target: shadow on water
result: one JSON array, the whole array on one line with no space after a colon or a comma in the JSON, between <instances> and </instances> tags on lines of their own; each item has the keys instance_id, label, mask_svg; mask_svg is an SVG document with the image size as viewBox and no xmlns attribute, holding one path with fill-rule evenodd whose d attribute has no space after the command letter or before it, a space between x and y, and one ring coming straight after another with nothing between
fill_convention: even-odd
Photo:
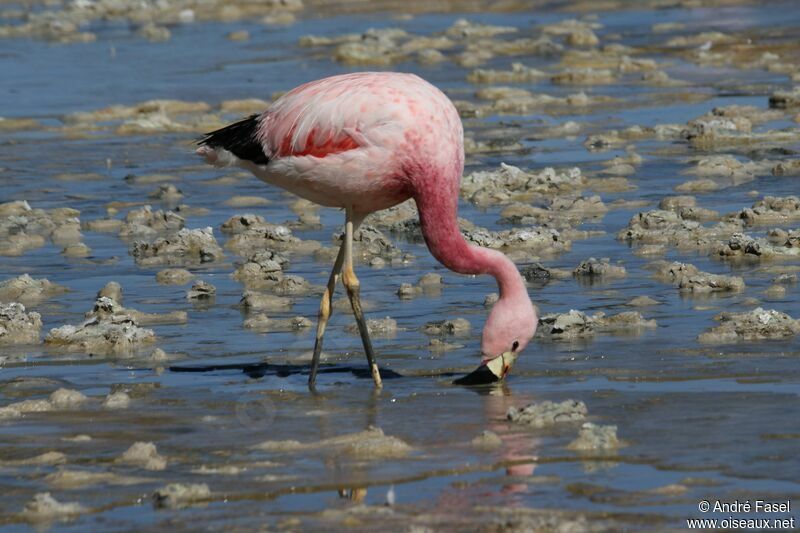
<instances>
[{"instance_id":1,"label":"shadow on water","mask_svg":"<svg viewBox=\"0 0 800 533\"><path fill-rule=\"evenodd\" d=\"M186 366L175 365L169 367L170 372L185 373L207 373L239 370L250 378L255 379L271 376L282 378L309 374L309 365L262 363L244 363L240 364L221 364ZM334 374L349 373L359 379L372 379L370 372L367 368L345 365L320 365L319 374ZM394 371L386 368L380 370L382 378L391 380L406 377Z\"/></svg>"}]
</instances>

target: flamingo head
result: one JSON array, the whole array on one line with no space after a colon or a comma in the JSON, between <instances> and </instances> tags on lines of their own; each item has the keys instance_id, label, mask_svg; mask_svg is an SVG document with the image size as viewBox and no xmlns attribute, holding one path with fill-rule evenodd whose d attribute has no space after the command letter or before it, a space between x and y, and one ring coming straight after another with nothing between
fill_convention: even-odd
<instances>
[{"instance_id":1,"label":"flamingo head","mask_svg":"<svg viewBox=\"0 0 800 533\"><path fill-rule=\"evenodd\" d=\"M509 372L517 358L533 337L537 329L538 321L536 310L525 292L514 298L501 298L492 308L483 331L481 346L483 357L481 364L472 372L454 381L456 385L483 385L503 380Z\"/></svg>"},{"instance_id":2,"label":"flamingo head","mask_svg":"<svg viewBox=\"0 0 800 533\"><path fill-rule=\"evenodd\" d=\"M534 336L538 323L536 310L526 293L517 298L502 298L495 303L487 319L482 335L481 348L484 365L489 365L491 370L501 379L507 374L513 363Z\"/></svg>"}]
</instances>

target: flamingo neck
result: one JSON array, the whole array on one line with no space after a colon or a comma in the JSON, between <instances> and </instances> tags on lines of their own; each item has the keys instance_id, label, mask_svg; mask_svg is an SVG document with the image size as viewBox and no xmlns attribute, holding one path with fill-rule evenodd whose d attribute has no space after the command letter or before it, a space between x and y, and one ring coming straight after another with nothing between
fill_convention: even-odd
<instances>
[{"instance_id":1,"label":"flamingo neck","mask_svg":"<svg viewBox=\"0 0 800 533\"><path fill-rule=\"evenodd\" d=\"M418 208L423 236L432 255L447 268L460 274L490 274L496 279L501 299L511 299L524 298L528 301L527 288L517 268L512 261L501 252L467 243L459 229L457 220L458 198L458 181L455 180L455 191L447 190L453 187L430 187L423 191L417 191L414 198Z\"/></svg>"}]
</instances>

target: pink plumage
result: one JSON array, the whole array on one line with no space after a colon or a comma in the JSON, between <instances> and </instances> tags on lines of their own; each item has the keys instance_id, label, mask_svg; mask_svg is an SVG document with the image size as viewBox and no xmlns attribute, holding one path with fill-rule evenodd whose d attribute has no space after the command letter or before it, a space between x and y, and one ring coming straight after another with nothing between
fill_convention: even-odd
<instances>
[{"instance_id":1,"label":"pink plumage","mask_svg":"<svg viewBox=\"0 0 800 533\"><path fill-rule=\"evenodd\" d=\"M413 74L364 72L330 77L301 85L278 99L263 113L208 135L202 141L198 153L217 166L236 165L250 170L263 181L283 188L321 205L345 208L351 213L356 227L366 215L413 198L418 206L422 231L429 249L436 259L450 269L463 274L491 274L498 282L501 297L490 312L482 337L481 348L486 360L510 352L520 352L535 334L537 317L523 280L514 264L503 253L467 244L457 225L458 195L464 160L462 123L453 104L440 90Z\"/></svg>"}]
</instances>

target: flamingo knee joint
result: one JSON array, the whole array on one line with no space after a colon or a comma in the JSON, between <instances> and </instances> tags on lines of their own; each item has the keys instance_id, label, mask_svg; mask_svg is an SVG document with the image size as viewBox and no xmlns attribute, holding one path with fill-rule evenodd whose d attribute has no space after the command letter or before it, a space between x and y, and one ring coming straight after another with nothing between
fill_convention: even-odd
<instances>
[{"instance_id":1,"label":"flamingo knee joint","mask_svg":"<svg viewBox=\"0 0 800 533\"><path fill-rule=\"evenodd\" d=\"M352 268L346 268L343 273L342 278L344 284L347 289L351 291L356 291L360 288L360 283Z\"/></svg>"}]
</instances>

